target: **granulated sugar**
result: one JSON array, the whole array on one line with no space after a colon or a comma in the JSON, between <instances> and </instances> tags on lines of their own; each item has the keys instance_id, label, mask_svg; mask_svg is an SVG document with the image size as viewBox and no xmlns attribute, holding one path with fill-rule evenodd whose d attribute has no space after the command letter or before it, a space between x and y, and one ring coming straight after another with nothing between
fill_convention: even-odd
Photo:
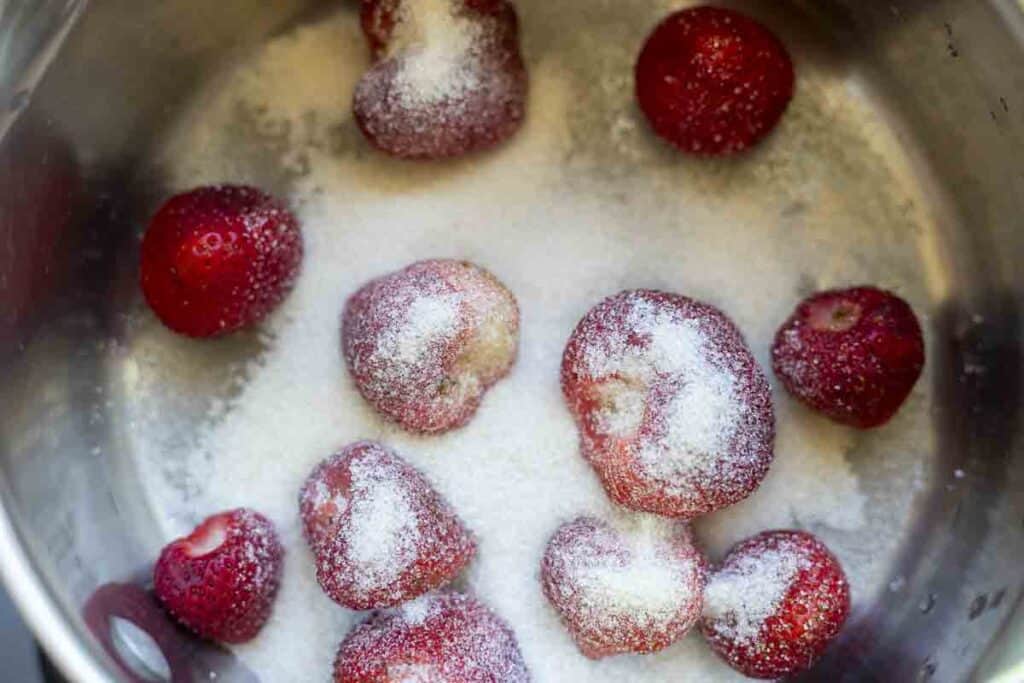
<instances>
[{"instance_id":1,"label":"granulated sugar","mask_svg":"<svg viewBox=\"0 0 1024 683\"><path fill-rule=\"evenodd\" d=\"M636 562L624 568L614 567L593 567L583 572L578 579L580 584L599 606L612 614L633 618L642 623L656 624L671 617L680 599L677 595L681 585L678 575L670 567L658 562L656 558L644 554L645 548L639 548L641 553Z\"/></svg>"},{"instance_id":2,"label":"granulated sugar","mask_svg":"<svg viewBox=\"0 0 1024 683\"><path fill-rule=\"evenodd\" d=\"M638 299L631 302L626 325L620 329L611 328L607 346L587 346L585 361L592 376L596 378L615 376L632 385L651 386L656 380L670 383L667 405L656 411L657 422L638 446L639 460L648 473L663 480L671 481L681 469L704 472L718 465L718 456L732 437L744 408L734 391L736 380L694 319L682 319L667 310L655 311L649 301ZM636 415L635 403L638 393L630 391L627 395L626 415ZM641 349L631 341L638 337L649 338L649 344ZM625 431L620 424L614 426L621 432ZM640 426L638 421L631 432Z\"/></svg>"},{"instance_id":3,"label":"granulated sugar","mask_svg":"<svg viewBox=\"0 0 1024 683\"><path fill-rule=\"evenodd\" d=\"M622 515L608 527L599 526L592 531L588 522L577 527L589 531L586 535L567 536L565 544L553 542L548 549L548 560L558 575L553 578L552 590L557 591L560 602L575 605L576 617L586 629L614 631L624 623L635 623L657 632L665 630L673 622L679 620L683 606L694 603L699 565L694 557L681 558L675 546L680 531L673 521L648 515Z\"/></svg>"},{"instance_id":4,"label":"granulated sugar","mask_svg":"<svg viewBox=\"0 0 1024 683\"><path fill-rule=\"evenodd\" d=\"M374 305L364 322L362 318L358 329L377 332L374 345L365 362L370 366L374 393L384 394L392 390L404 390L440 366L446 349L463 325L460 298L457 294L435 291L425 291L417 282L388 294L373 297Z\"/></svg>"},{"instance_id":5,"label":"granulated sugar","mask_svg":"<svg viewBox=\"0 0 1024 683\"><path fill-rule=\"evenodd\" d=\"M360 461L352 465L352 505L346 539L348 556L358 569L355 573L357 587L366 590L389 584L396 580L416 557L418 534L416 516L399 483L398 475L382 476L379 467L364 467Z\"/></svg>"},{"instance_id":6,"label":"granulated sugar","mask_svg":"<svg viewBox=\"0 0 1024 683\"><path fill-rule=\"evenodd\" d=\"M408 365L416 363L431 347L453 335L457 328L459 312L459 301L457 296L418 296L409 306L402 321L397 323L394 334L384 336L378 341L377 354L389 360Z\"/></svg>"},{"instance_id":7,"label":"granulated sugar","mask_svg":"<svg viewBox=\"0 0 1024 683\"><path fill-rule=\"evenodd\" d=\"M664 449L653 448L654 453L647 455L641 453L642 459L651 462L658 462L658 454L663 450L669 453L688 454L687 462L699 468L704 466L701 455L717 452L730 438L742 408L735 400L732 394L732 379L726 375L718 375L704 382L691 381L686 383L671 401L665 418L666 432L663 439Z\"/></svg>"},{"instance_id":8,"label":"granulated sugar","mask_svg":"<svg viewBox=\"0 0 1024 683\"><path fill-rule=\"evenodd\" d=\"M664 428L655 430L655 438L644 443L640 452L641 459L650 468L670 467L677 456L685 456L696 467L703 456L717 453L730 438L742 409L733 392L734 377L718 363L713 350L695 321L675 319L666 312L655 313L641 300L632 310L626 328L613 332L607 349L589 345L585 358L590 374L596 378L615 376L629 386L641 385L649 387L658 377L680 377L680 386L674 390L664 413ZM636 401L643 403L644 394L627 390L625 405L619 399L601 419L613 422L613 427L619 434L634 434L640 425ZM634 335L651 339L650 344L642 350L628 342ZM620 384L606 393L613 396ZM651 472L657 476L671 474L667 472ZM624 409L624 415L614 415Z\"/></svg>"},{"instance_id":9,"label":"granulated sugar","mask_svg":"<svg viewBox=\"0 0 1024 683\"><path fill-rule=\"evenodd\" d=\"M722 634L744 645L757 637L766 619L773 614L788 591L801 566L801 555L775 550L768 550L756 556L743 556L727 569L713 574L705 592L704 615L713 619L724 619L718 629Z\"/></svg>"},{"instance_id":10,"label":"granulated sugar","mask_svg":"<svg viewBox=\"0 0 1024 683\"><path fill-rule=\"evenodd\" d=\"M867 281L894 289L922 311L928 307L918 242L934 228L912 211L918 192L891 169L903 164L896 143L877 134L878 111L831 68L819 66L793 45L800 81L794 103L776 134L755 154L723 164L684 158L660 145L635 118L628 85L635 50L664 9L664 3L604 3L608 21L592 27L602 38L578 30L579 2L526 1L519 4L532 85L527 123L510 143L491 154L450 164L401 164L372 152L355 129L349 108L352 88L368 61L353 9L292 30L208 82L151 157L169 193L205 182L270 180L291 201L303 225L307 255L293 294L262 328L260 353L243 339L204 344L174 338L142 308L123 349L124 420L145 495L168 540L214 511L247 505L272 518L287 549L283 581L272 619L254 642L233 650L265 682L328 680L337 644L363 616L341 608L320 592L298 518L296 495L314 465L349 442L371 437L393 447L427 476L476 535L479 553L459 584L479 597L512 626L537 683L743 680L715 657L696 634L655 655L617 657L597 663L582 657L540 590L538 568L547 541L560 525L585 513L606 519L614 513L602 488L579 453L577 432L558 387L562 348L581 316L603 298L626 288L652 287L716 304L738 324L763 368L774 330L808 289ZM345 299L371 279L431 256L469 259L491 270L517 296L522 316L519 360L509 376L494 387L469 425L442 436L415 437L380 419L359 395L341 359L338 319ZM913 477L927 482L929 386L926 376L896 421L884 429L901 436L886 440L827 423L775 391L778 433L775 464L760 490L745 502L696 521L698 535L713 561L739 539L767 528L800 526L818 534L843 561L852 584L855 612L886 588L889 560L908 533ZM634 125L613 140L624 116Z\"/></svg>"},{"instance_id":11,"label":"granulated sugar","mask_svg":"<svg viewBox=\"0 0 1024 683\"><path fill-rule=\"evenodd\" d=\"M479 75L472 66L474 49L479 49L485 27L481 22L468 19L456 10L462 5L461 0L403 0L400 4L391 42L388 47L388 55L402 54L394 84L395 94L405 107L419 107L447 99L456 101L479 84Z\"/></svg>"},{"instance_id":12,"label":"granulated sugar","mask_svg":"<svg viewBox=\"0 0 1024 683\"><path fill-rule=\"evenodd\" d=\"M406 623L413 626L421 624L429 618L433 612L433 608L436 603L432 594L427 594L402 605L399 609L402 615L402 620Z\"/></svg>"}]
</instances>

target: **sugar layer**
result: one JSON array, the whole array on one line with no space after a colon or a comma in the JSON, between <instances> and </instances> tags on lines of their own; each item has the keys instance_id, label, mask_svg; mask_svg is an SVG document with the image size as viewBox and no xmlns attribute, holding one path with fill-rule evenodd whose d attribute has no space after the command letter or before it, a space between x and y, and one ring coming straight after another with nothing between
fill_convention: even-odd
<instances>
[{"instance_id":1,"label":"sugar layer","mask_svg":"<svg viewBox=\"0 0 1024 683\"><path fill-rule=\"evenodd\" d=\"M416 515L404 491L399 475L376 463L364 465L362 461L355 461L351 467L352 481L352 510L346 539L349 557L359 570L356 574L358 587L370 589L389 584L399 577L416 557L418 534Z\"/></svg>"},{"instance_id":2,"label":"sugar layer","mask_svg":"<svg viewBox=\"0 0 1024 683\"><path fill-rule=\"evenodd\" d=\"M775 612L801 567L799 555L778 550L769 550L758 556L743 556L734 567L715 573L709 582L705 594L704 615L710 618L723 618L734 620L722 627L722 633L740 643L748 643L757 637L765 620Z\"/></svg>"},{"instance_id":3,"label":"sugar layer","mask_svg":"<svg viewBox=\"0 0 1024 683\"><path fill-rule=\"evenodd\" d=\"M740 680L695 637L649 657L619 657L597 664L581 657L540 591L536 570L547 539L560 524L581 514L611 515L610 503L577 449L577 432L563 403L557 381L561 350L579 317L603 297L625 288L656 287L706 300L726 310L744 332L763 366L773 330L806 289L868 280L897 289L921 310L927 302L918 259L919 237L932 228L910 211L916 195L896 176L901 157L889 154L885 136L862 128L876 113L837 75L796 54L801 80L794 104L776 135L753 156L728 166L681 159L651 139L631 108L629 74L636 46L669 3L608 3L608 22L589 31L566 31L578 17L579 3L520 2L533 82L528 123L515 141L493 154L447 165L401 165L370 152L354 128L348 108L352 87L367 62L355 15L348 10L282 35L208 83L151 157L171 190L225 180L256 182L288 193L303 223L307 254L295 292L265 327L265 351L256 353L240 339L214 346L185 343L163 329L141 308L121 352L126 438L131 439L144 491L166 535L152 549L214 511L247 504L262 511L277 524L289 554L274 615L258 640L235 651L265 682L327 680L336 645L360 616L336 606L319 590L297 518L296 493L313 465L351 440L375 437L394 447L426 473L480 539L479 555L463 582L512 625L536 681ZM494 388L469 426L443 437L421 438L402 433L373 414L355 390L339 356L338 319L344 299L369 279L433 255L466 258L491 269L518 296L523 318L520 360L511 375ZM920 474L927 433L927 377L886 435L861 436L810 415L776 392L779 429L776 463L761 489L747 501L698 522L697 529L713 560L735 541L765 528L798 525L818 532L846 565L857 605L886 585L883 560L907 530L895 525L910 504L904 473ZM868 462L885 477L861 480L854 474L853 461ZM271 153L287 173L269 173L257 161ZM197 409L210 413L199 423L169 418Z\"/></svg>"},{"instance_id":4,"label":"sugar layer","mask_svg":"<svg viewBox=\"0 0 1024 683\"><path fill-rule=\"evenodd\" d=\"M481 33L484 29L480 22L470 20L457 11L463 0L402 0L388 54L403 54L396 77L395 86L399 99L408 107L422 106L448 99L456 100L479 84L478 73L471 66L474 48L482 39Z\"/></svg>"}]
</instances>

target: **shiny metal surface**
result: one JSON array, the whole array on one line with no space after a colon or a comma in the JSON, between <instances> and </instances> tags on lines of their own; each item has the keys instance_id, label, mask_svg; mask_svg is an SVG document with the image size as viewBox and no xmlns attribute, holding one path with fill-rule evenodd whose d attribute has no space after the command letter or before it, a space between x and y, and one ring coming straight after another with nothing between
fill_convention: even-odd
<instances>
[{"instance_id":1,"label":"shiny metal surface","mask_svg":"<svg viewBox=\"0 0 1024 683\"><path fill-rule=\"evenodd\" d=\"M218 674L218 681L251 679L225 653L193 644L167 625L143 592L117 586L146 572L155 526L146 502L133 496L130 440L124 437L122 397L109 389L129 308L137 304L132 263L139 218L166 190L146 170L145 152L212 68L301 18L308 18L322 3L299 0L165 0L93 0L33 96L28 94L74 15L74 3L0 3L0 82L10 125L0 152L0 570L30 622L66 673L77 681L105 681L118 669L88 632L127 618L146 629L168 662L144 662L134 677L143 681L169 669L178 681ZM787 6L843 49L844 58L869 70L917 165L940 229L930 265L935 283L927 316L933 347L935 468L966 473L955 485L940 476L913 512L911 540L889 562L889 574L901 590L862 611L809 680L954 681L970 679L1020 602L1024 583L1024 447L1021 443L1021 317L1024 313L1024 285L1018 265L1024 255L1024 15L1011 0L895 0L881 4L845 0L796 0L787 3L735 2L736 6ZM107 653L128 652L124 659L153 657L153 646L122 628L104 640ZM990 658L986 675L1024 676L1000 650ZM271 184L287 182L270 165L253 170ZM223 353L244 353L254 341L243 339ZM609 3L590 2L592 13Z\"/></svg>"},{"instance_id":2,"label":"shiny metal surface","mask_svg":"<svg viewBox=\"0 0 1024 683\"><path fill-rule=\"evenodd\" d=\"M26 683L44 683L41 667L41 654L32 633L24 623L20 613L11 601L5 590L0 587L0 633L4 634L3 641L0 645L0 670L4 670L11 679Z\"/></svg>"}]
</instances>

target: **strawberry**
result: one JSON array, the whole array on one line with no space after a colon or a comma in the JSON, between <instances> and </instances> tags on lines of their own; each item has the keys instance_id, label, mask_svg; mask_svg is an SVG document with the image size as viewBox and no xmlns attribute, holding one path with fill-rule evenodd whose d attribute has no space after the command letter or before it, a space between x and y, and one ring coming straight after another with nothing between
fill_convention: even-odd
<instances>
[{"instance_id":1,"label":"strawberry","mask_svg":"<svg viewBox=\"0 0 1024 683\"><path fill-rule=\"evenodd\" d=\"M397 609L376 614L354 629L341 643L334 665L334 682L342 683L528 683L530 677L513 632L501 619L477 600L459 593L427 594Z\"/></svg>"},{"instance_id":2,"label":"strawberry","mask_svg":"<svg viewBox=\"0 0 1024 683\"><path fill-rule=\"evenodd\" d=\"M465 425L475 413L487 389L508 373L516 358L520 314L515 298L492 274L468 262L449 260L420 261L402 270L371 281L350 298L343 313L342 342L344 356L359 392L382 414L409 430L434 434Z\"/></svg>"},{"instance_id":3,"label":"strawberry","mask_svg":"<svg viewBox=\"0 0 1024 683\"><path fill-rule=\"evenodd\" d=\"M707 562L693 543L689 527L683 522L648 516L639 516L615 526L595 518L583 517L562 526L549 542L542 561L541 578L544 592L585 656L596 659L623 653L649 653L664 649L687 633L700 617Z\"/></svg>"},{"instance_id":4,"label":"strawberry","mask_svg":"<svg viewBox=\"0 0 1024 683\"><path fill-rule=\"evenodd\" d=\"M188 536L174 541L164 548L154 568L154 591L162 606L181 623L202 637L227 643L242 643L254 638L269 617L281 577L284 551L272 523L257 512L246 509L237 509L215 515L207 519Z\"/></svg>"},{"instance_id":5,"label":"strawberry","mask_svg":"<svg viewBox=\"0 0 1024 683\"><path fill-rule=\"evenodd\" d=\"M280 303L291 288L299 268L303 250L299 225L293 215L273 198L254 188L241 186L219 186L200 188L171 198L158 211L151 221L141 247L141 286L148 304L164 324L176 332L193 337L211 337L225 334L260 322Z\"/></svg>"},{"instance_id":6,"label":"strawberry","mask_svg":"<svg viewBox=\"0 0 1024 683\"><path fill-rule=\"evenodd\" d=\"M638 103L656 133L684 152L708 156L730 155L743 151L762 140L777 124L792 98L794 87L794 68L785 47L770 31L756 21L729 9L705 6L681 10L670 15L659 24L647 39L635 65L635 86Z\"/></svg>"},{"instance_id":7,"label":"strawberry","mask_svg":"<svg viewBox=\"0 0 1024 683\"><path fill-rule=\"evenodd\" d=\"M391 450L375 442L360 442L350 445L315 468L300 492L300 509L305 535L314 555L318 581L328 597L351 609L362 610L393 606L447 584L456 577L475 555L476 543L449 505L432 487L425 477Z\"/></svg>"},{"instance_id":8,"label":"strawberry","mask_svg":"<svg viewBox=\"0 0 1024 683\"><path fill-rule=\"evenodd\" d=\"M734 668L749 677L774 680L808 670L840 631L848 615L850 603L849 585L839 562L821 542L809 533L798 531L769 531L742 542L730 550L723 563L710 577L705 593L702 632L713 649Z\"/></svg>"},{"instance_id":9,"label":"strawberry","mask_svg":"<svg viewBox=\"0 0 1024 683\"><path fill-rule=\"evenodd\" d=\"M738 502L752 493L763 479L773 458L774 416L769 385L738 330L722 311L679 295L649 290L634 290L609 297L586 314L570 337L562 359L562 390L580 431L582 453L595 469L611 499L628 508L672 517L692 518Z\"/></svg>"},{"instance_id":10,"label":"strawberry","mask_svg":"<svg viewBox=\"0 0 1024 683\"><path fill-rule=\"evenodd\" d=\"M376 61L356 85L353 102L355 121L373 146L395 157L411 159L440 159L456 157L492 147L515 134L524 119L528 77L519 49L518 20L514 7L504 0L363 0L362 23Z\"/></svg>"},{"instance_id":11,"label":"strawberry","mask_svg":"<svg viewBox=\"0 0 1024 683\"><path fill-rule=\"evenodd\" d=\"M397 14L401 0L360 0L360 21L362 29L370 48L371 57L377 58L383 55L391 39L395 26Z\"/></svg>"},{"instance_id":12,"label":"strawberry","mask_svg":"<svg viewBox=\"0 0 1024 683\"><path fill-rule=\"evenodd\" d=\"M810 407L841 423L864 429L880 426L891 419L911 392L923 369L925 354L922 330L910 306L894 294L871 286L819 293L803 301L777 333L772 350L774 371L789 392Z\"/></svg>"}]
</instances>

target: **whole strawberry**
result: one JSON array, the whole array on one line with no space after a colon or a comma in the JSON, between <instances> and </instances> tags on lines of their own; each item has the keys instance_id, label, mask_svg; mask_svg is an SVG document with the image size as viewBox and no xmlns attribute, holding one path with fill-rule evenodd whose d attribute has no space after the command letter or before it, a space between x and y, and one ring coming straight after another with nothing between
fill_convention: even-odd
<instances>
[{"instance_id":1,"label":"whole strawberry","mask_svg":"<svg viewBox=\"0 0 1024 683\"><path fill-rule=\"evenodd\" d=\"M483 604L468 595L453 592L429 594L395 609L377 613L349 633L341 644L334 663L334 683L528 683L530 677L514 634L502 620Z\"/></svg>"},{"instance_id":2,"label":"whole strawberry","mask_svg":"<svg viewBox=\"0 0 1024 683\"><path fill-rule=\"evenodd\" d=\"M476 552L476 542L453 510L422 474L391 450L375 442L356 442L315 467L300 493L300 512L306 537L314 556L319 584L329 597L350 609L362 610L394 606L449 583L470 563Z\"/></svg>"},{"instance_id":3,"label":"whole strawberry","mask_svg":"<svg viewBox=\"0 0 1024 683\"><path fill-rule=\"evenodd\" d=\"M731 505L753 494L765 477L774 456L774 415L769 384L736 326L721 310L681 295L651 290L627 290L602 301L584 316L569 339L563 355L561 370L562 392L579 428L582 454L590 462L612 500L631 509L688 520Z\"/></svg>"},{"instance_id":4,"label":"whole strawberry","mask_svg":"<svg viewBox=\"0 0 1024 683\"><path fill-rule=\"evenodd\" d=\"M154 592L167 611L192 631L205 638L227 643L243 643L255 637L269 617L280 581L284 551L272 523L260 514L248 509L237 509L215 515L207 519L188 536L174 541L164 548L154 568Z\"/></svg>"},{"instance_id":5,"label":"whole strawberry","mask_svg":"<svg viewBox=\"0 0 1024 683\"><path fill-rule=\"evenodd\" d=\"M807 405L842 423L864 429L880 426L890 420L904 402L921 374L926 359L922 331L910 305L892 293L871 286L818 293L802 302L777 333L772 350L773 366L776 374L790 392Z\"/></svg>"},{"instance_id":6,"label":"whole strawberry","mask_svg":"<svg viewBox=\"0 0 1024 683\"><path fill-rule=\"evenodd\" d=\"M516 359L521 314L514 296L494 275L473 263L448 259L424 260L365 284L346 303L342 320L342 348L346 363L361 394L381 413L412 432L439 433L465 425L473 417L487 391L509 372Z\"/></svg>"},{"instance_id":7,"label":"whole strawberry","mask_svg":"<svg viewBox=\"0 0 1024 683\"><path fill-rule=\"evenodd\" d=\"M298 271L303 251L299 224L292 214L275 199L257 189L243 186L217 186L199 188L171 198L154 214L141 247L140 281L144 296L154 312L166 326L178 333L193 337L211 337L225 334L260 322L280 303L291 288Z\"/></svg>"},{"instance_id":8,"label":"whole strawberry","mask_svg":"<svg viewBox=\"0 0 1024 683\"><path fill-rule=\"evenodd\" d=\"M848 582L838 561L826 547L812 535L801 531L769 531L742 542L731 550L720 567L710 577L704 595L702 631L710 646L731 666L748 677L774 680L808 670L841 630L849 612L850 598Z\"/></svg>"},{"instance_id":9,"label":"whole strawberry","mask_svg":"<svg viewBox=\"0 0 1024 683\"><path fill-rule=\"evenodd\" d=\"M635 515L608 522L592 517L582 517L560 527L548 543L541 565L541 583L545 594L585 656L595 659L625 653L651 653L665 648L684 636L700 618L703 588L706 578L706 562L696 546L687 523L646 515Z\"/></svg>"},{"instance_id":10,"label":"whole strawberry","mask_svg":"<svg viewBox=\"0 0 1024 683\"><path fill-rule=\"evenodd\" d=\"M770 31L757 22L735 11L713 7L696 7L670 14L648 37L635 65L635 86L638 103L656 133L684 152L700 155L715 156L734 154L755 145L775 127L792 98L795 78L792 62L784 46Z\"/></svg>"},{"instance_id":11,"label":"whole strawberry","mask_svg":"<svg viewBox=\"0 0 1024 683\"><path fill-rule=\"evenodd\" d=\"M375 62L356 85L353 98L353 115L361 131L374 147L397 158L426 160L453 158L494 147L517 133L525 117L528 75L519 47L518 19L514 6L505 0L362 0L361 20Z\"/></svg>"}]
</instances>

